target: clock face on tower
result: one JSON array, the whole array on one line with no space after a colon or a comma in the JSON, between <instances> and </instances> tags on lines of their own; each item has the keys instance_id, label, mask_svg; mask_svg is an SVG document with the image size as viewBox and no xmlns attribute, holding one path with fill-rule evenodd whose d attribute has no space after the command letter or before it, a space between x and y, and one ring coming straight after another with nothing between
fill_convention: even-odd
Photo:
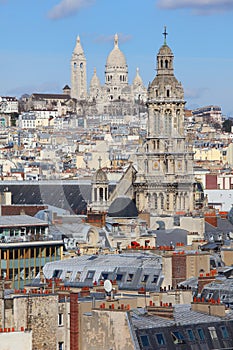
<instances>
[{"instance_id":1,"label":"clock face on tower","mask_svg":"<svg viewBox=\"0 0 233 350\"><path fill-rule=\"evenodd\" d=\"M154 170L158 170L159 168L159 162L158 161L154 161L153 164L153 168Z\"/></svg>"}]
</instances>

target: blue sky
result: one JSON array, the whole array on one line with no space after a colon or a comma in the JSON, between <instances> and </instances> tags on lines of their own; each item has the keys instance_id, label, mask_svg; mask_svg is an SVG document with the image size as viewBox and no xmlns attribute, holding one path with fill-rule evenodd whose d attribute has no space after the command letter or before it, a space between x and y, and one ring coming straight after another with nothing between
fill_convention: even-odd
<instances>
[{"instance_id":1,"label":"blue sky","mask_svg":"<svg viewBox=\"0 0 233 350\"><path fill-rule=\"evenodd\" d=\"M0 0L0 30L1 34L0 57L0 95L20 96L25 93L41 92L60 93L65 84L70 84L70 60L75 44L77 35L80 35L81 41L87 60L88 81L90 81L95 66L100 80L104 82L104 70L107 57L113 46L113 37L116 32L119 36L119 47L126 56L129 72L129 83L133 80L137 66L146 87L155 75L155 59L158 51L163 42L162 32L166 24L168 33L167 42L175 55L174 64L176 78L182 82L185 90L186 107L191 108L212 104L220 105L225 115L233 117L233 47L232 43L233 23L233 0L78 0Z\"/></svg>"}]
</instances>

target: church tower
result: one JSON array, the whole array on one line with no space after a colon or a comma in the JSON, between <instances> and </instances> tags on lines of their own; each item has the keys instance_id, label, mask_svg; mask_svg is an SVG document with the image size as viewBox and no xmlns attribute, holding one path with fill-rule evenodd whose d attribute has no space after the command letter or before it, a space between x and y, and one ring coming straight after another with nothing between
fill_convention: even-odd
<instances>
[{"instance_id":1,"label":"church tower","mask_svg":"<svg viewBox=\"0 0 233 350\"><path fill-rule=\"evenodd\" d=\"M184 132L184 113L185 105L183 88L174 75L173 62L174 56L166 41L167 32L165 27L164 36L164 42L157 55L157 72L156 76L148 88L148 98L147 102L148 110L148 117L147 136L145 141L138 153L138 171L134 185L135 189L136 204L139 211L146 212L156 215L173 215L179 211L188 212L193 210L193 154L192 150L186 142Z\"/></svg>"},{"instance_id":2,"label":"church tower","mask_svg":"<svg viewBox=\"0 0 233 350\"><path fill-rule=\"evenodd\" d=\"M76 41L76 45L73 52L71 60L71 97L76 99L79 100L85 99L87 95L87 83L86 64L86 60L83 49L80 42L80 37L78 36Z\"/></svg>"}]
</instances>

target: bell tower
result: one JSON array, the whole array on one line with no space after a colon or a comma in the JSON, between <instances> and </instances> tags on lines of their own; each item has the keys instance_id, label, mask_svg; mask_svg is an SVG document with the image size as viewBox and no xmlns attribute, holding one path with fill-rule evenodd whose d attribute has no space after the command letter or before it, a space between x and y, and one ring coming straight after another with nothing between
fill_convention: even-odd
<instances>
[{"instance_id":1,"label":"bell tower","mask_svg":"<svg viewBox=\"0 0 233 350\"><path fill-rule=\"evenodd\" d=\"M138 171L135 183L136 203L139 211L153 213L156 215L172 215L179 211L188 212L193 210L193 153L191 148L186 142L184 131L184 113L185 105L183 88L180 82L179 83L174 74L173 64L174 56L166 41L167 35L166 26L164 32L164 43L157 54L156 63L156 76L148 88L148 98L147 102L148 110L148 119L147 136L137 156L138 162Z\"/></svg>"},{"instance_id":2,"label":"bell tower","mask_svg":"<svg viewBox=\"0 0 233 350\"><path fill-rule=\"evenodd\" d=\"M78 36L76 41L76 45L73 52L71 60L71 97L76 99L79 100L85 99L87 95L87 83L86 64L86 60L83 49L80 42L80 37Z\"/></svg>"}]
</instances>

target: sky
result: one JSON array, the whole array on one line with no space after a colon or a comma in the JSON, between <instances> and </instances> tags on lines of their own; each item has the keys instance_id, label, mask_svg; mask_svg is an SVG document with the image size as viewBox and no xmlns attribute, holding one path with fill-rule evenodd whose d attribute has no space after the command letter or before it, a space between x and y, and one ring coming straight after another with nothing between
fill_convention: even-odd
<instances>
[{"instance_id":1,"label":"sky","mask_svg":"<svg viewBox=\"0 0 233 350\"><path fill-rule=\"evenodd\" d=\"M87 75L89 84L95 67L100 80L103 84L105 66L108 55L113 48L113 39L116 32L119 37L119 46L127 60L130 84L134 78L138 67L145 86L154 79L156 72L156 56L164 40L163 36L164 26L168 29L167 44L173 50L175 75L183 85L185 93L186 107L191 109L208 105L217 105L221 107L224 115L228 117L233 117L233 46L232 38L233 28L233 0L95 0L0 0L0 31L1 35L0 54L0 96L14 96L19 97L26 93L62 93L62 89L66 84L70 85L70 62L78 34L87 60Z\"/></svg>"}]
</instances>

